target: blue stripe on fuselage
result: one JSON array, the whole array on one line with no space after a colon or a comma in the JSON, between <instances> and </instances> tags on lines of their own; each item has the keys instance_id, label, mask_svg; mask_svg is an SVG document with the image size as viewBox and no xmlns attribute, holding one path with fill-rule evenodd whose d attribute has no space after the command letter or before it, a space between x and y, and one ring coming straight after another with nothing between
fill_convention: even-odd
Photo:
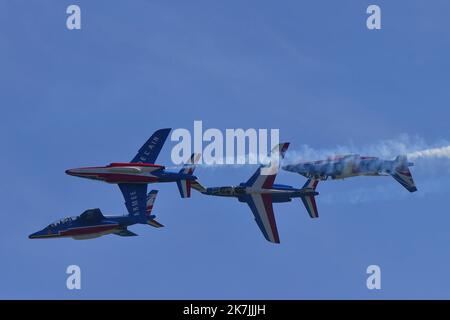
<instances>
[{"instance_id":1,"label":"blue stripe on fuselage","mask_svg":"<svg viewBox=\"0 0 450 320\"><path fill-rule=\"evenodd\" d=\"M189 180L193 181L197 179L197 177L191 174L187 174L175 172L169 172L162 170L161 171L153 172L152 174L157 177L158 177L159 182L175 182L181 180Z\"/></svg>"},{"instance_id":2,"label":"blue stripe on fuselage","mask_svg":"<svg viewBox=\"0 0 450 320\"><path fill-rule=\"evenodd\" d=\"M272 188L270 189L281 190L290 190L294 191L296 189L291 186L278 184L273 184Z\"/></svg>"}]
</instances>

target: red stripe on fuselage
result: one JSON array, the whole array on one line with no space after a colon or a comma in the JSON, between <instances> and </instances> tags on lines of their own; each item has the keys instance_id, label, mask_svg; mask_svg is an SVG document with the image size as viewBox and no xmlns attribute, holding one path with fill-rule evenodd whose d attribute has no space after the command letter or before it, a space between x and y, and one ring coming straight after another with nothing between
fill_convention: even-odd
<instances>
[{"instance_id":1,"label":"red stripe on fuselage","mask_svg":"<svg viewBox=\"0 0 450 320\"><path fill-rule=\"evenodd\" d=\"M165 168L164 166L155 164L143 163L112 163L107 166L108 167L130 167L128 166L137 167L152 167L161 168Z\"/></svg>"},{"instance_id":2,"label":"red stripe on fuselage","mask_svg":"<svg viewBox=\"0 0 450 320\"><path fill-rule=\"evenodd\" d=\"M153 177L137 175L124 174L110 173L81 173L77 174L72 174L79 177L90 177L99 179L109 183L151 183L159 181L157 177Z\"/></svg>"},{"instance_id":3,"label":"red stripe on fuselage","mask_svg":"<svg viewBox=\"0 0 450 320\"><path fill-rule=\"evenodd\" d=\"M118 226L118 224L109 224L107 225L91 226L74 228L69 230L60 232L60 235L63 236L84 235L87 234L94 234L104 232L110 230L116 229Z\"/></svg>"}]
</instances>

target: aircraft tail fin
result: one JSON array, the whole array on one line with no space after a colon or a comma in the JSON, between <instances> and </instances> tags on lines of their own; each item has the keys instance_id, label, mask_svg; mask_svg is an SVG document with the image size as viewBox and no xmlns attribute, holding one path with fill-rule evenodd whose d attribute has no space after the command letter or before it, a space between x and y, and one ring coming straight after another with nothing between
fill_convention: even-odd
<instances>
[{"instance_id":1,"label":"aircraft tail fin","mask_svg":"<svg viewBox=\"0 0 450 320\"><path fill-rule=\"evenodd\" d=\"M196 164L200 158L201 154L199 153L193 153L188 161L184 164L183 168L179 171L180 174L191 175L192 175L195 169ZM191 196L191 192L192 180L182 179L176 182L181 196L183 198L188 198Z\"/></svg>"},{"instance_id":2,"label":"aircraft tail fin","mask_svg":"<svg viewBox=\"0 0 450 320\"><path fill-rule=\"evenodd\" d=\"M154 203L156 199L157 193L158 195L158 190L152 190L148 193L147 197L146 208L146 215L149 216L150 216L151 213L153 208Z\"/></svg>"},{"instance_id":3,"label":"aircraft tail fin","mask_svg":"<svg viewBox=\"0 0 450 320\"><path fill-rule=\"evenodd\" d=\"M394 161L394 169L390 172L391 176L405 188L410 192L418 191L414 181L412 177L411 171L409 170L409 166L413 166L414 163L408 162L406 155L398 155Z\"/></svg>"},{"instance_id":4,"label":"aircraft tail fin","mask_svg":"<svg viewBox=\"0 0 450 320\"><path fill-rule=\"evenodd\" d=\"M319 180L315 179L309 179L305 184L302 189L305 193L301 198L302 201L308 213L311 218L318 218L319 216L315 198L315 196L319 194L315 190L319 182Z\"/></svg>"}]
</instances>

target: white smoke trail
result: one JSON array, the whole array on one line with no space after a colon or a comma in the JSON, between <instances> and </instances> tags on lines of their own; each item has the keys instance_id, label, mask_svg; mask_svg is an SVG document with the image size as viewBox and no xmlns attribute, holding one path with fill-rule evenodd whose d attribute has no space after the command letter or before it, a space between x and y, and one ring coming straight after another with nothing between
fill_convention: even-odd
<instances>
[{"instance_id":1,"label":"white smoke trail","mask_svg":"<svg viewBox=\"0 0 450 320\"><path fill-rule=\"evenodd\" d=\"M323 159L329 156L347 154L356 154L376 156L386 159L392 159L400 154L407 154L418 151L425 150L431 147L437 147L437 145L430 146L421 138L416 136L412 137L408 135L404 134L392 139L382 140L371 144L360 146L356 145L352 142L337 146L319 149L313 148L306 144L301 146L295 150L289 150L288 155L291 160L295 159L308 161L313 160ZM450 143L442 142L438 145L450 145Z\"/></svg>"},{"instance_id":2,"label":"white smoke trail","mask_svg":"<svg viewBox=\"0 0 450 320\"><path fill-rule=\"evenodd\" d=\"M337 155L356 154L379 157L386 160L392 160L399 155L407 155L408 158L413 160L418 159L433 159L438 158L450 160L450 143L446 141L439 141L438 143L428 144L424 139L417 136L411 136L404 134L396 138L379 141L375 143L363 146L357 146L351 142L345 145L338 145L332 148L316 149L312 148L308 145L303 145L299 148L295 150L289 150L284 163L292 164L299 162L325 159L330 156Z\"/></svg>"},{"instance_id":3,"label":"white smoke trail","mask_svg":"<svg viewBox=\"0 0 450 320\"><path fill-rule=\"evenodd\" d=\"M415 161L416 165L418 161L429 171L433 165L430 161L440 159L445 161L435 161L434 165L442 167L443 163L450 173L450 164L445 160L450 160L450 143L444 140L438 142L433 144L429 144L421 137L403 134L395 138L383 140L368 145L358 146L351 142L344 144L326 148L313 148L306 144L302 145L294 149L292 144L283 161L283 165L307 161L322 160L330 156L350 154L355 154L380 157L381 159L392 160L399 155L407 155L408 159ZM233 168L239 169L250 163L255 164L255 163L266 164L270 161L269 157L262 157L256 154L245 154L231 159L224 157L220 163L214 163L212 164L204 163L197 165L206 169ZM179 169L183 165L168 167L168 169Z\"/></svg>"},{"instance_id":4,"label":"white smoke trail","mask_svg":"<svg viewBox=\"0 0 450 320\"><path fill-rule=\"evenodd\" d=\"M413 152L407 154L409 159L428 158L449 158L450 160L450 146L444 146L446 147L435 148L431 148L423 150L421 150Z\"/></svg>"}]
</instances>

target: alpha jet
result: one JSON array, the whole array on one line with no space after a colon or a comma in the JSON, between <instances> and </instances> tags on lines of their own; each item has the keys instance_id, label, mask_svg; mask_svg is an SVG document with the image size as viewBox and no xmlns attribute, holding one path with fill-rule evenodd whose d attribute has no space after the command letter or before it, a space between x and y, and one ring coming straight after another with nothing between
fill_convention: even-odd
<instances>
[{"instance_id":1,"label":"alpha jet","mask_svg":"<svg viewBox=\"0 0 450 320\"><path fill-rule=\"evenodd\" d=\"M99 208L87 210L78 216L72 217L67 217L57 221L49 225L45 228L29 236L30 239L55 238L68 237L79 240L96 238L108 234L113 234L124 237L133 236L137 235L126 228L135 224L144 224L159 228L164 226L155 220L155 215L151 214L154 202L158 191L152 190L148 195L146 199L138 195L136 199L137 207L140 209L125 216L104 216Z\"/></svg>"},{"instance_id":2,"label":"alpha jet","mask_svg":"<svg viewBox=\"0 0 450 320\"><path fill-rule=\"evenodd\" d=\"M297 189L290 186L278 184L274 184L275 179L279 169L280 158L283 157L289 145L288 143L282 143L275 147L271 153L271 163L265 166L260 166L249 180L236 186L212 187L207 188L203 186L197 181L192 182L192 188L206 195L216 196L231 197L237 198L241 202L245 202L250 208L253 214L257 224L264 236L269 242L276 243L280 242L272 204L280 202L289 202L294 198L301 198L309 214L313 218L318 218L318 212L314 196L319 195L315 190L318 181L314 179L309 179L301 189Z\"/></svg>"},{"instance_id":3,"label":"alpha jet","mask_svg":"<svg viewBox=\"0 0 450 320\"><path fill-rule=\"evenodd\" d=\"M330 157L324 160L297 163L284 165L283 169L287 171L299 173L307 178L311 178L319 180L336 179L341 179L358 176L391 176L410 192L415 192L417 190L409 168L414 163L408 162L406 155L397 156L394 160L383 160L376 157L362 156L355 154L348 155Z\"/></svg>"},{"instance_id":4,"label":"alpha jet","mask_svg":"<svg viewBox=\"0 0 450 320\"><path fill-rule=\"evenodd\" d=\"M187 164L178 172L170 172L166 171L164 166L155 164L157 158L171 130L171 128L157 130L153 134L139 150L135 157L129 162L112 163L106 166L77 168L66 170L66 174L84 178L98 180L113 184L118 184L126 202L130 202L130 199L136 194L146 194L147 190L147 184L163 182L176 182L182 198L188 198L191 194L191 182L197 178L193 175L194 165L198 160L201 154L193 154Z\"/></svg>"}]
</instances>

